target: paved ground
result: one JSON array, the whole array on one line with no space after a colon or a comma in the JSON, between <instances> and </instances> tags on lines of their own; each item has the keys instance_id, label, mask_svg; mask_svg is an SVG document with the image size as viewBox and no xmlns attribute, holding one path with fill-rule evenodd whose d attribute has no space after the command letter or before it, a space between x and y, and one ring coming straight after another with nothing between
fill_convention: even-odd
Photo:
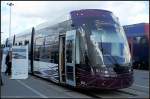
<instances>
[{"instance_id":1,"label":"paved ground","mask_svg":"<svg viewBox=\"0 0 150 99\"><path fill-rule=\"evenodd\" d=\"M73 92L73 91L63 87L57 85L53 83L48 82L32 76L31 75L28 79L24 80L16 80L8 79L8 77L4 76L3 77L4 86L1 87L1 92L2 98L22 98L20 97L29 98L49 98L47 97L54 98L88 98L88 96L81 94L77 92Z\"/></svg>"},{"instance_id":2,"label":"paved ground","mask_svg":"<svg viewBox=\"0 0 150 99\"><path fill-rule=\"evenodd\" d=\"M3 77L4 86L1 87L1 97L4 98L89 98L93 97L108 98L134 98L149 98L149 71L138 70L134 70L134 76L135 80L133 86L129 87L131 88L120 89L122 90L106 91L90 91L84 92L80 91L80 92L59 86L53 83L42 80L36 77L31 76L30 75L28 79L24 80L14 80L10 79L6 76L2 75Z\"/></svg>"}]
</instances>

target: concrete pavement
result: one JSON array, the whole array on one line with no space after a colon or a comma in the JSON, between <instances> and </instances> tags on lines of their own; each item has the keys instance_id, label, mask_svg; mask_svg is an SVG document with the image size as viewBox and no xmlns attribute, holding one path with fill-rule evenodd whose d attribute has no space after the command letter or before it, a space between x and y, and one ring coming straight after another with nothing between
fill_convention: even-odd
<instances>
[{"instance_id":1,"label":"concrete pavement","mask_svg":"<svg viewBox=\"0 0 150 99\"><path fill-rule=\"evenodd\" d=\"M4 98L22 98L20 97L27 98L88 98L90 97L77 92L75 92L66 88L59 86L53 83L42 80L36 77L31 76L30 75L28 79L22 80L14 80L10 79L6 76L3 75L3 78L4 86L1 87L1 97Z\"/></svg>"},{"instance_id":2,"label":"concrete pavement","mask_svg":"<svg viewBox=\"0 0 150 99\"><path fill-rule=\"evenodd\" d=\"M1 87L1 98L90 98L94 97L107 98L149 98L149 71L138 70L134 70L134 80L135 80L132 86L128 88L118 90L110 91L91 91L87 91L87 94L66 88L50 82L48 82L39 78L30 75L28 79L22 80L13 80L8 78L8 76L2 75L4 84L5 85Z\"/></svg>"}]
</instances>

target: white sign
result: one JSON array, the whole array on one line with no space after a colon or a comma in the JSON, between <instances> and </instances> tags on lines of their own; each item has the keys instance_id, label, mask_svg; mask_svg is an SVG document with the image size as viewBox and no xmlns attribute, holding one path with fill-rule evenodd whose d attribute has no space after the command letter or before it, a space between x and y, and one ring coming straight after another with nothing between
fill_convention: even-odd
<instances>
[{"instance_id":1,"label":"white sign","mask_svg":"<svg viewBox=\"0 0 150 99\"><path fill-rule=\"evenodd\" d=\"M12 49L12 72L11 79L24 79L28 78L28 46L13 46Z\"/></svg>"}]
</instances>

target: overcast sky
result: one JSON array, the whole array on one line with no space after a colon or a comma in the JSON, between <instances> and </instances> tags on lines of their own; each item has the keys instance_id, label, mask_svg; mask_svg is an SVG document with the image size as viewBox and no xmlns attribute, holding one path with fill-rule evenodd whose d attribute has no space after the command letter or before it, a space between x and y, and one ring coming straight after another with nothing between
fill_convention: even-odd
<instances>
[{"instance_id":1,"label":"overcast sky","mask_svg":"<svg viewBox=\"0 0 150 99\"><path fill-rule=\"evenodd\" d=\"M115 14L115 16L119 17L119 18L121 25L126 25L144 22L147 23L149 23L149 2L147 1L13 1L11 2L15 5L13 6L12 7L12 31L11 35L13 35L21 32L32 27L47 21L53 21L62 19L62 16L69 14L70 11L74 10L85 9L90 9L88 8L95 9L103 9L111 11ZM2 35L2 41L4 41L9 34L9 6L6 4L10 1L1 1L1 32L3 32Z\"/></svg>"}]
</instances>

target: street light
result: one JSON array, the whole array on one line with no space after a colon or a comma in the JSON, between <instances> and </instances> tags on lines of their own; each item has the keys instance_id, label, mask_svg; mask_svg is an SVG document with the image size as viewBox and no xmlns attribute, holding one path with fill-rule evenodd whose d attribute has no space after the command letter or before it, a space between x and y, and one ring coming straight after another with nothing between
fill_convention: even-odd
<instances>
[{"instance_id":1,"label":"street light","mask_svg":"<svg viewBox=\"0 0 150 99\"><path fill-rule=\"evenodd\" d=\"M2 31L0 34L0 72L1 74L1 69L2 57L2 51L1 46L2 48L1 43L1 33L3 33ZM0 73L1 83L2 86L3 84L2 77Z\"/></svg>"},{"instance_id":2,"label":"street light","mask_svg":"<svg viewBox=\"0 0 150 99\"><path fill-rule=\"evenodd\" d=\"M0 66L1 64L1 58L2 60L1 55L2 54L1 51L2 46L1 43L1 33L3 33L2 31L0 34Z\"/></svg>"},{"instance_id":3,"label":"street light","mask_svg":"<svg viewBox=\"0 0 150 99\"><path fill-rule=\"evenodd\" d=\"M10 44L10 40L11 32L11 7L15 4L11 3L7 3L7 4L10 8L10 17L9 30L9 44ZM10 45L9 46L9 51L10 49Z\"/></svg>"}]
</instances>

